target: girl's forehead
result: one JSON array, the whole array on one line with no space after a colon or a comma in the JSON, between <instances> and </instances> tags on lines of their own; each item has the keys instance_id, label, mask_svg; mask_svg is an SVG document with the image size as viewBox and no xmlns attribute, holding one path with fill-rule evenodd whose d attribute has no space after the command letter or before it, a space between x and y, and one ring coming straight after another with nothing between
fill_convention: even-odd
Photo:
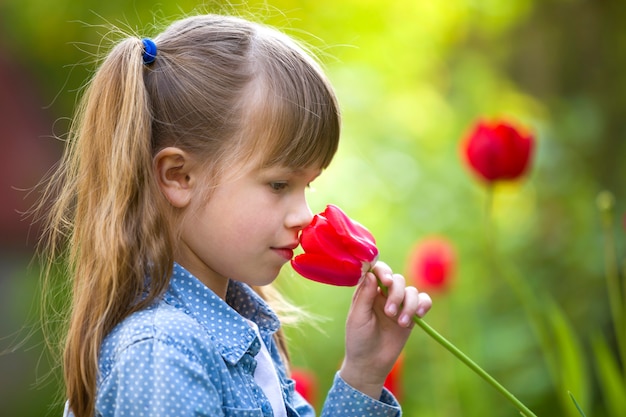
<instances>
[{"instance_id":1,"label":"girl's forehead","mask_svg":"<svg viewBox=\"0 0 626 417\"><path fill-rule=\"evenodd\" d=\"M287 166L279 165L264 167L258 167L255 171L261 174L273 175L290 177L292 176L312 178L316 178L321 174L322 170L321 166L315 165L316 166L299 167L295 168Z\"/></svg>"},{"instance_id":2,"label":"girl's forehead","mask_svg":"<svg viewBox=\"0 0 626 417\"><path fill-rule=\"evenodd\" d=\"M250 175L266 180L286 180L298 178L299 179L306 179L309 183L318 177L322 173L323 169L321 165L317 163L301 167L296 167L283 164L276 164L266 165L258 160L251 160L246 162L229 167L226 175L232 178L235 177Z\"/></svg>"},{"instance_id":3,"label":"girl's forehead","mask_svg":"<svg viewBox=\"0 0 626 417\"><path fill-rule=\"evenodd\" d=\"M239 172L250 172L255 174L282 177L300 176L307 177L316 177L320 175L323 170L322 166L319 163L309 164L305 166L293 166L281 163L273 164L264 164L263 161L255 160L257 161L249 161L245 164L242 164L239 168Z\"/></svg>"}]
</instances>

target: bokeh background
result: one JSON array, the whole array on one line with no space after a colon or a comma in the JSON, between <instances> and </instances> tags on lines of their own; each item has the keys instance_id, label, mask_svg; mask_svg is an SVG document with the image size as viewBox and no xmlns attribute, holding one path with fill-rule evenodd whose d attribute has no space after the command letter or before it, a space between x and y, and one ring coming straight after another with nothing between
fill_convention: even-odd
<instances>
[{"instance_id":1,"label":"bokeh background","mask_svg":"<svg viewBox=\"0 0 626 417\"><path fill-rule=\"evenodd\" d=\"M69 122L76 99L112 34L111 25L145 36L155 35L164 24L187 13L223 11L255 16L310 44L318 52L337 91L343 113L343 135L339 153L330 168L314 185L310 198L313 211L321 211L328 202L336 204L375 233L383 260L411 279L407 261L416 244L430 235L443 236L455 249L454 279L446 290L432 293L436 305L426 320L492 374L540 416L578 416L566 393L571 391L589 416L617 416L608 399L612 386L599 369L594 340L605 340L609 358L618 358L605 278L605 234L595 200L605 189L614 195L613 221L608 227L615 240L618 261L622 259L626 166L626 75L626 2L618 0L391 0L272 0L229 4L191 1L4 0L0 2L0 390L1 415L17 416L59 416L62 411L57 359L47 354L39 326L40 290L37 261L31 261L38 229L20 214L29 208L38 193L28 192L58 159ZM405 350L402 368L402 401L406 416L517 416L510 404L416 328ZM321 318L315 323L288 329L294 366L314 371L321 393L329 387L342 358L344 320L353 290L306 282L286 267L278 281L290 299ZM462 162L459 144L475 119L504 117L526 126L536 136L536 147L529 173L518 181L487 187Z\"/></svg>"}]
</instances>

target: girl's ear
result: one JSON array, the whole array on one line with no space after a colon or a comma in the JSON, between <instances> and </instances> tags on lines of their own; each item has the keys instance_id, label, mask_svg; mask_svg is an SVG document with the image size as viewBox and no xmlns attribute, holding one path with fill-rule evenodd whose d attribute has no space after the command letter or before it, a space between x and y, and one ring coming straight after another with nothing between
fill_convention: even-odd
<instances>
[{"instance_id":1,"label":"girl's ear","mask_svg":"<svg viewBox=\"0 0 626 417\"><path fill-rule=\"evenodd\" d=\"M179 148L173 147L167 147L158 152L153 160L153 164L158 184L161 191L171 205L177 208L184 208L190 203L192 195L193 188L196 182L196 165L191 158L189 154Z\"/></svg>"}]
</instances>

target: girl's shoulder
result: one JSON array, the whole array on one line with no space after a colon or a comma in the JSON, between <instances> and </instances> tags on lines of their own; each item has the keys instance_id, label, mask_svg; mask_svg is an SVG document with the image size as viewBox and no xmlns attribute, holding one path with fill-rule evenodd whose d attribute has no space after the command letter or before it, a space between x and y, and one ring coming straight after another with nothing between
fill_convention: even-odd
<instances>
[{"instance_id":1,"label":"girl's shoulder","mask_svg":"<svg viewBox=\"0 0 626 417\"><path fill-rule=\"evenodd\" d=\"M106 374L108 368L114 364L125 352L138 348L138 345L159 345L183 354L191 359L199 362L207 360L206 355L211 356L215 349L211 336L207 335L198 321L184 310L160 300L154 303L145 309L133 313L117 325L104 339L100 351L100 361L101 371Z\"/></svg>"},{"instance_id":2,"label":"girl's shoulder","mask_svg":"<svg viewBox=\"0 0 626 417\"><path fill-rule=\"evenodd\" d=\"M137 311L128 316L116 326L106 337L104 344L108 343L120 347L126 346L142 340L155 338L159 339L170 338L178 338L186 336L184 329L192 329L198 326L197 321L183 309L177 307L161 300L156 300L153 304L142 310Z\"/></svg>"}]
</instances>

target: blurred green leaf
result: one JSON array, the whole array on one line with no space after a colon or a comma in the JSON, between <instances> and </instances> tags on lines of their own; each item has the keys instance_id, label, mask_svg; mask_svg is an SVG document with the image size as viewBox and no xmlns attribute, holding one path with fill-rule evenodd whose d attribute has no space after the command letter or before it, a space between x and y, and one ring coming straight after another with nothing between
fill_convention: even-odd
<instances>
[{"instance_id":1,"label":"blurred green leaf","mask_svg":"<svg viewBox=\"0 0 626 417\"><path fill-rule=\"evenodd\" d=\"M590 381L587 369L587 363L583 349L574 328L560 307L550 299L544 300L549 309L547 318L556 343L552 359L556 373L558 395L564 408L570 416L578 415L571 407L570 392L574 394L584 409L589 404L589 385Z\"/></svg>"},{"instance_id":2,"label":"blurred green leaf","mask_svg":"<svg viewBox=\"0 0 626 417\"><path fill-rule=\"evenodd\" d=\"M569 394L572 401L582 417L586 417L585 413L584 412L578 403L576 399L572 393L570 392Z\"/></svg>"},{"instance_id":3,"label":"blurred green leaf","mask_svg":"<svg viewBox=\"0 0 626 417\"><path fill-rule=\"evenodd\" d=\"M544 359L547 365L563 412L570 416L577 416L578 414L571 406L570 392L574 393L584 407L588 404L590 382L587 367L587 361L576 331L562 309L549 294L543 290L531 288L526 278L516 269L508 265L503 268L505 276L516 292L529 320L530 325L538 339Z\"/></svg>"},{"instance_id":4,"label":"blurred green leaf","mask_svg":"<svg viewBox=\"0 0 626 417\"><path fill-rule=\"evenodd\" d=\"M609 412L611 416L626 416L626 385L623 375L620 374L620 368L614 356L614 352L609 348L604 337L596 334L592 339L592 343L595 361L596 361L598 378L601 386L604 399L607 404Z\"/></svg>"}]
</instances>

